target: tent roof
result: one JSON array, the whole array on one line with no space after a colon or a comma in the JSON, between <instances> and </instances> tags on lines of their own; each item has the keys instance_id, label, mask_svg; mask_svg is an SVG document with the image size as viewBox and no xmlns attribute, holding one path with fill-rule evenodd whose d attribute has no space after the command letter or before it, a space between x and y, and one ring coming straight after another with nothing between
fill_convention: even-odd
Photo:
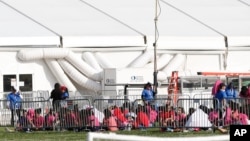
<instances>
[{"instance_id":1,"label":"tent roof","mask_svg":"<svg viewBox=\"0 0 250 141\"><path fill-rule=\"evenodd\" d=\"M115 46L145 46L143 36L147 36L148 45L152 46L154 41L155 29L154 21L155 15L155 1L146 0L34 0L3 0L0 3L0 12L5 14L0 14L0 20L5 22L0 22L0 46L25 45L60 45L60 37L62 37L64 47L92 47ZM158 44L159 48L180 49L185 49L189 48L196 49L224 49L225 45L223 36L228 37L229 46L250 46L250 12L249 4L249 0L240 1L232 0L162 0L158 0L161 8L157 7L158 11L162 10L157 21L159 36Z\"/></svg>"}]
</instances>

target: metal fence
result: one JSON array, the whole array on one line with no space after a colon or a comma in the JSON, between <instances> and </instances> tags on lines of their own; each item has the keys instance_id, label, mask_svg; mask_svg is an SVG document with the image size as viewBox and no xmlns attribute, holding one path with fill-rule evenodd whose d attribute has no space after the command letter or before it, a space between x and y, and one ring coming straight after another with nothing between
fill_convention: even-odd
<instances>
[{"instance_id":1,"label":"metal fence","mask_svg":"<svg viewBox=\"0 0 250 141\"><path fill-rule=\"evenodd\" d=\"M43 97L27 97L21 102L16 104L22 107L17 107L13 111L7 107L7 100L0 100L0 126L12 125L12 117L14 117L14 125L17 130L67 130L82 131L111 130L109 131L140 129L144 130L148 128L159 128L164 131L202 130L211 130L218 126L226 127L232 124L248 124L250 115L250 110L249 105L250 99L244 98L239 98L227 99L223 107L218 106L222 103L219 100L202 93L195 93L192 98L188 95L158 95L152 102L146 102L141 99L140 95L125 95L109 96L93 95L95 96L88 95L79 97L71 97L65 100L56 101L54 107L52 106L51 101L47 100Z\"/></svg>"}]
</instances>

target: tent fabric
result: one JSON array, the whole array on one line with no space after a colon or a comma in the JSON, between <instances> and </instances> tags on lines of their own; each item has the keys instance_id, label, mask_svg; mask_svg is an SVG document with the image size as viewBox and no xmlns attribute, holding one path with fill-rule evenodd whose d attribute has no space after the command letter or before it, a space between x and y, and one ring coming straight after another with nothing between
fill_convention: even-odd
<instances>
[{"instance_id":1,"label":"tent fabric","mask_svg":"<svg viewBox=\"0 0 250 141\"><path fill-rule=\"evenodd\" d=\"M0 46L9 45L60 45L60 35L62 38L64 47L81 47L134 46L152 46L155 40L155 21L154 23L156 8L156 1L135 0L127 0L123 1L111 0L22 0L2 0L0 3L0 12L5 14L0 14L0 20L5 22L0 22ZM196 50L225 50L225 45L224 36L228 37L228 43L229 47L250 47L250 10L248 6L238 1L232 0L173 0L159 0L160 7L158 7L158 13L161 11L157 20L157 25L159 33L158 49L170 49L181 50L185 49ZM14 10L15 9L31 18L30 19ZM19 42L10 42L10 40L17 41ZM30 20L32 19L39 23ZM7 3L9 6L3 3Z\"/></svg>"},{"instance_id":2,"label":"tent fabric","mask_svg":"<svg viewBox=\"0 0 250 141\"><path fill-rule=\"evenodd\" d=\"M185 125L185 127L212 127L212 125L208 118L208 116L205 112L200 109L198 109L190 116Z\"/></svg>"}]
</instances>

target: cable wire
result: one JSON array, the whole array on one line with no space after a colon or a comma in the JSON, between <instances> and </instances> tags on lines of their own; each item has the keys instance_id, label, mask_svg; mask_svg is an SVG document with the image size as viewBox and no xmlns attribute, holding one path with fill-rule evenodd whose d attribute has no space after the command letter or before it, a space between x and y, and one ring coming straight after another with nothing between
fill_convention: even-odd
<instances>
[{"instance_id":1,"label":"cable wire","mask_svg":"<svg viewBox=\"0 0 250 141\"><path fill-rule=\"evenodd\" d=\"M9 4L1 0L0 2L2 2L2 3L18 13L22 15L30 20L46 29L51 32L60 37L60 47L63 47L63 40L62 36L48 27L39 22L26 14L15 8Z\"/></svg>"},{"instance_id":2,"label":"cable wire","mask_svg":"<svg viewBox=\"0 0 250 141\"><path fill-rule=\"evenodd\" d=\"M237 0L240 2L244 4L245 5L250 6L250 4L242 0Z\"/></svg>"},{"instance_id":3,"label":"cable wire","mask_svg":"<svg viewBox=\"0 0 250 141\"><path fill-rule=\"evenodd\" d=\"M132 30L141 35L144 37L145 45L146 43L146 38L145 40L146 35L132 27L118 19L114 17L109 14L98 8L83 0L78 0L81 2L94 9L103 14L116 21Z\"/></svg>"}]
</instances>

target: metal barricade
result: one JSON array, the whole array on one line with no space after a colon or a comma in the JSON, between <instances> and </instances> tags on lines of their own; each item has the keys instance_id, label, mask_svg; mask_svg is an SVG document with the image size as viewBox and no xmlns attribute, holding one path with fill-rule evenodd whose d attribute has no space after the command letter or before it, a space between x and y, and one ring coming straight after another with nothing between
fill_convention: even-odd
<instances>
[{"instance_id":1,"label":"metal barricade","mask_svg":"<svg viewBox=\"0 0 250 141\"><path fill-rule=\"evenodd\" d=\"M190 97L190 95L186 94L167 94L165 95L157 95L157 99L160 98L166 98L171 99L171 103L168 103L172 106L175 107L177 106L177 103L178 99L185 98L185 99L189 99Z\"/></svg>"},{"instance_id":2,"label":"metal barricade","mask_svg":"<svg viewBox=\"0 0 250 141\"><path fill-rule=\"evenodd\" d=\"M159 98L152 100L154 101L145 102L140 99L135 100L132 105L133 105L132 112L136 113L135 114L135 121L134 128L140 128L144 129L150 127L159 127L168 126L164 124L163 124L165 120L165 116L170 110L168 110L169 107L172 111L176 107L174 107L169 104L173 103L171 98L165 97L163 98ZM166 117L166 118L170 118L171 117Z\"/></svg>"},{"instance_id":3,"label":"metal barricade","mask_svg":"<svg viewBox=\"0 0 250 141\"><path fill-rule=\"evenodd\" d=\"M9 107L9 105L7 105L7 100L0 100L0 126L7 126L11 125L11 119L10 121L11 117L11 111Z\"/></svg>"},{"instance_id":4,"label":"metal barricade","mask_svg":"<svg viewBox=\"0 0 250 141\"><path fill-rule=\"evenodd\" d=\"M91 113L88 113L91 111L87 111L85 110L92 107L90 103L89 99L67 99L65 100L61 100L55 101L54 110L53 110L58 116L55 126L55 129L59 130L57 131L66 130L73 130L78 131L86 129L88 125L87 126L88 119L89 121L88 117L91 116Z\"/></svg>"},{"instance_id":5,"label":"metal barricade","mask_svg":"<svg viewBox=\"0 0 250 141\"><path fill-rule=\"evenodd\" d=\"M129 122L126 118L127 114L130 113L130 108L131 102L127 99L96 99L95 98L93 107L95 110L94 112L96 117L98 118L100 123L99 127L102 129L107 130L114 130L114 128L118 130L119 129L126 129ZM113 122L112 124L108 121L113 120ZM115 119L117 120L114 120Z\"/></svg>"},{"instance_id":6,"label":"metal barricade","mask_svg":"<svg viewBox=\"0 0 250 141\"><path fill-rule=\"evenodd\" d=\"M49 128L47 123L49 122L47 115L49 113L49 109L51 109L51 105L49 101L43 101L24 101L15 103L15 108L11 116L11 121L14 122L16 130L18 131L43 130ZM51 127L52 129L52 124Z\"/></svg>"},{"instance_id":7,"label":"metal barricade","mask_svg":"<svg viewBox=\"0 0 250 141\"><path fill-rule=\"evenodd\" d=\"M232 124L236 124L245 125L249 124L250 110L250 103L249 105L250 99L248 98L227 98L226 100L227 104L226 102L225 112L223 120L224 120L223 125L224 126L228 126Z\"/></svg>"},{"instance_id":8,"label":"metal barricade","mask_svg":"<svg viewBox=\"0 0 250 141\"><path fill-rule=\"evenodd\" d=\"M178 99L177 106L177 111L175 123L175 127L178 128L190 128L195 129L199 128L206 129L211 129L215 126L214 125L218 126L218 123L221 118L220 116L219 118L219 113L220 113L222 117L223 109L218 108L220 109L215 108L215 106L220 104L218 100L213 98L209 98L205 99ZM212 107L207 107L206 103L211 103ZM185 115L186 115L186 118L180 118ZM183 123L181 124L176 124L178 123ZM183 111L180 109L184 109ZM185 103L185 105L182 104ZM189 112L184 112L187 111ZM216 112L216 116L215 114Z\"/></svg>"},{"instance_id":9,"label":"metal barricade","mask_svg":"<svg viewBox=\"0 0 250 141\"><path fill-rule=\"evenodd\" d=\"M32 97L42 97L46 100L48 100L50 98L50 94L48 90L38 90L36 93L36 95Z\"/></svg>"}]
</instances>

